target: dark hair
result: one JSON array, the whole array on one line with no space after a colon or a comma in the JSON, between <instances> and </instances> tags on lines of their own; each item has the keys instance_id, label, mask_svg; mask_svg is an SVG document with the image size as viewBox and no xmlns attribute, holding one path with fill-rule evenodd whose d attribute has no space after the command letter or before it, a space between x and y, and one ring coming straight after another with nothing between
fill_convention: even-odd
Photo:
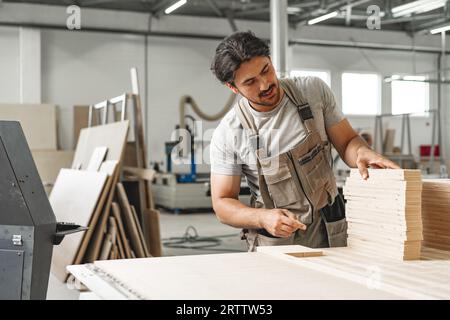
<instances>
[{"instance_id":1,"label":"dark hair","mask_svg":"<svg viewBox=\"0 0 450 320\"><path fill-rule=\"evenodd\" d=\"M270 56L270 49L267 43L263 40L257 37L250 31L246 32L237 32L227 37L220 43L216 49L215 55L211 67L211 69L215 76L223 83L228 83L233 84L236 71L239 69L240 65L254 57L261 56Z\"/></svg>"}]
</instances>

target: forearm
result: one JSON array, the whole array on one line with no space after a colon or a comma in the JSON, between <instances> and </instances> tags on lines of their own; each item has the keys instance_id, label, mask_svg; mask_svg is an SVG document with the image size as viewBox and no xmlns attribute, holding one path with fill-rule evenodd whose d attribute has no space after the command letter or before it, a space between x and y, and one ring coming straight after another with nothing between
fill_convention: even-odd
<instances>
[{"instance_id":1,"label":"forearm","mask_svg":"<svg viewBox=\"0 0 450 320\"><path fill-rule=\"evenodd\" d=\"M231 198L217 198L213 200L213 204L214 210L218 218L222 223L238 228L242 228L257 229L261 228L261 221L262 209L258 209L249 207L240 202L239 200Z\"/></svg>"},{"instance_id":2,"label":"forearm","mask_svg":"<svg viewBox=\"0 0 450 320\"><path fill-rule=\"evenodd\" d=\"M344 152L342 152L341 156L345 162L348 166L353 168L357 167L357 165L358 153L359 153L365 150L371 150L371 149L363 139L358 135L356 135L347 145Z\"/></svg>"}]
</instances>

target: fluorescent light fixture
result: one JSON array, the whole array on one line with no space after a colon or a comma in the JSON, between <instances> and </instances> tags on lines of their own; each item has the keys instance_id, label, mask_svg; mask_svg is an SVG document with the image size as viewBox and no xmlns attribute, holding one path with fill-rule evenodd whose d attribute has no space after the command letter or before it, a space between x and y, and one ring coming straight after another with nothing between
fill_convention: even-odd
<instances>
[{"instance_id":1,"label":"fluorescent light fixture","mask_svg":"<svg viewBox=\"0 0 450 320\"><path fill-rule=\"evenodd\" d=\"M181 0L177 2L165 9L165 14L169 14L173 12L174 11L187 3L187 0Z\"/></svg>"},{"instance_id":2,"label":"fluorescent light fixture","mask_svg":"<svg viewBox=\"0 0 450 320\"><path fill-rule=\"evenodd\" d=\"M312 25L329 19L337 16L338 15L338 11L334 11L334 12L329 13L319 17L312 19L308 21L308 25Z\"/></svg>"},{"instance_id":3,"label":"fluorescent light fixture","mask_svg":"<svg viewBox=\"0 0 450 320\"><path fill-rule=\"evenodd\" d=\"M443 32L450 30L450 25L446 25L446 26L439 27L431 30L430 32L431 34L435 34Z\"/></svg>"},{"instance_id":4,"label":"fluorescent light fixture","mask_svg":"<svg viewBox=\"0 0 450 320\"><path fill-rule=\"evenodd\" d=\"M426 77L424 76L405 76L404 75L403 80L408 81L425 81L426 79Z\"/></svg>"},{"instance_id":5,"label":"fluorescent light fixture","mask_svg":"<svg viewBox=\"0 0 450 320\"><path fill-rule=\"evenodd\" d=\"M384 81L388 83L395 81L411 81L424 82L428 79L427 78L426 76L418 76L410 75L402 76L394 74L394 75L387 77L384 78Z\"/></svg>"},{"instance_id":6,"label":"fluorescent light fixture","mask_svg":"<svg viewBox=\"0 0 450 320\"><path fill-rule=\"evenodd\" d=\"M302 10L301 8L297 7L287 7L287 13L290 14L297 14L301 12Z\"/></svg>"},{"instance_id":7,"label":"fluorescent light fixture","mask_svg":"<svg viewBox=\"0 0 450 320\"><path fill-rule=\"evenodd\" d=\"M392 15L395 18L405 16L409 16L414 13L415 14L423 13L437 9L445 6L446 0L419 0L411 2L395 7L391 9Z\"/></svg>"}]
</instances>

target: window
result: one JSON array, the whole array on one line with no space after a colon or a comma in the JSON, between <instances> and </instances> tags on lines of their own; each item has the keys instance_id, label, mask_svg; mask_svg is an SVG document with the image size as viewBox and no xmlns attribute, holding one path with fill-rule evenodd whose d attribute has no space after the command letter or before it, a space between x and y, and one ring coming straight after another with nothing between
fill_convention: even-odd
<instances>
[{"instance_id":1,"label":"window","mask_svg":"<svg viewBox=\"0 0 450 320\"><path fill-rule=\"evenodd\" d=\"M395 80L391 81L391 94L392 98L391 102L392 106L392 113L397 114L412 113L416 115L424 115L429 109L429 83L423 82L418 82L426 80L426 76L403 76L403 81Z\"/></svg>"},{"instance_id":2,"label":"window","mask_svg":"<svg viewBox=\"0 0 450 320\"><path fill-rule=\"evenodd\" d=\"M324 81L329 87L330 85L330 72L326 71L314 70L303 70L299 69L297 70L292 70L290 74L291 77L297 77L301 76L303 77L308 76L312 76L317 77Z\"/></svg>"},{"instance_id":3,"label":"window","mask_svg":"<svg viewBox=\"0 0 450 320\"><path fill-rule=\"evenodd\" d=\"M342 73L342 99L343 113L351 115L375 115L379 113L381 101L381 82L378 74L368 73Z\"/></svg>"}]
</instances>

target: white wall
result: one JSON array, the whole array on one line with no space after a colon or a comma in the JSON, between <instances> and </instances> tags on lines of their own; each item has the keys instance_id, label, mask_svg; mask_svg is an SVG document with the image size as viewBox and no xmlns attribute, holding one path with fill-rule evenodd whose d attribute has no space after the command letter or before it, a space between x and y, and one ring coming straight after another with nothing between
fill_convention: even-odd
<instances>
[{"instance_id":1,"label":"white wall","mask_svg":"<svg viewBox=\"0 0 450 320\"><path fill-rule=\"evenodd\" d=\"M0 51L1 49L0 58L0 102L5 103L20 103L19 80L19 29L14 27L0 27Z\"/></svg>"},{"instance_id":2,"label":"white wall","mask_svg":"<svg viewBox=\"0 0 450 320\"><path fill-rule=\"evenodd\" d=\"M60 144L63 149L70 149L73 145L73 105L89 105L131 91L130 68L137 67L142 73L144 69L144 38L132 35L123 36L101 33L84 33L78 32L42 30L42 100L46 103L57 103L60 107Z\"/></svg>"},{"instance_id":3,"label":"white wall","mask_svg":"<svg viewBox=\"0 0 450 320\"><path fill-rule=\"evenodd\" d=\"M72 147L72 106L78 104L91 104L130 90L129 68L136 66L140 74L141 93L144 94L144 38L140 36L106 33L63 31L42 29L42 102L55 103L61 107L61 120L60 124L61 146L66 149ZM148 37L148 62L149 80L147 86L149 98L143 97L144 106L148 100L149 148L149 160L161 162L164 158L164 141L170 140L172 130L178 122L178 112L179 98L185 94L192 95L205 112L213 114L222 108L229 92L215 80L209 69L211 60L218 41L180 38ZM435 54L415 54L403 52L372 50L363 50L371 63L362 55L359 49L324 47L303 45L291 47L291 68L310 68L329 69L332 73L332 88L340 104L341 98L340 71L375 71L384 75L413 72L413 60L417 72L436 69ZM18 85L18 28L0 28L0 47L2 51L0 58L0 102L17 102L19 94ZM383 31L366 34L360 30L318 27L308 28L291 31L293 37L308 39L330 38L330 34L335 33L338 39L355 39L357 35L368 43L371 35L378 42L397 43L393 40L398 38L398 43L408 44L409 38L402 33L395 33ZM429 119L413 119L412 125L414 150L418 144L429 143ZM227 29L222 20L217 20L218 32L210 28L215 19L206 19L204 23L198 19L197 23L190 22L189 29L194 29L196 24L202 33L223 33ZM370 118L351 117L350 121L356 127L373 127L374 120ZM388 85L383 85L383 111L389 109L390 98ZM268 36L269 24L258 23L254 29L259 36ZM422 45L439 45L439 38L421 38ZM449 134L450 111L443 122L447 124L444 137ZM189 19L180 18L177 28L183 31L183 24ZM238 26L245 30L250 29L246 22L238 21ZM207 123L203 129L214 127L217 123ZM166 21L162 19L156 24L160 28ZM450 100L447 92L444 107Z\"/></svg>"}]
</instances>

